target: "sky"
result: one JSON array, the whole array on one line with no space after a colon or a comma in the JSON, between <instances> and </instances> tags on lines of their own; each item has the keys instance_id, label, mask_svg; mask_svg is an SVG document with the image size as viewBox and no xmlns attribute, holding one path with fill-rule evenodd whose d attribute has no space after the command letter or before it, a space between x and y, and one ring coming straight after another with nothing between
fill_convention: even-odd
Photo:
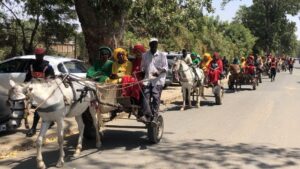
<instances>
[{"instance_id":1,"label":"sky","mask_svg":"<svg viewBox=\"0 0 300 169\"><path fill-rule=\"evenodd\" d=\"M248 6L252 5L252 0L232 0L232 2L230 2L223 8L225 9L221 9L221 6L222 0L213 0L213 7L215 10L214 14L209 14L215 16L219 16L220 20L225 21L232 21L233 17L234 19L235 14L238 10L240 6L244 5ZM296 15L298 16L291 17L293 16L288 16L288 17L291 21L296 22L297 30L296 35L298 40L300 40L300 14Z\"/></svg>"}]
</instances>

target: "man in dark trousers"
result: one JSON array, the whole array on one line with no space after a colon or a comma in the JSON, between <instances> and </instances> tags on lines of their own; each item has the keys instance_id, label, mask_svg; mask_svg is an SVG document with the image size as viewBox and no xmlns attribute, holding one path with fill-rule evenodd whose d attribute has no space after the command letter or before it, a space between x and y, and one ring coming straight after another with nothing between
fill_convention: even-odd
<instances>
[{"instance_id":1,"label":"man in dark trousers","mask_svg":"<svg viewBox=\"0 0 300 169\"><path fill-rule=\"evenodd\" d=\"M27 71L26 77L24 82L29 82L34 78L46 78L51 77L53 78L55 76L54 71L51 65L49 65L49 63L43 59L45 54L45 49L41 48L36 48L34 52L35 54L35 60L32 62ZM28 130L26 134L27 137L31 137L36 134L36 128L40 118L37 111L34 112L34 116L33 123L31 129ZM52 125L54 124L53 122Z\"/></svg>"},{"instance_id":2,"label":"man in dark trousers","mask_svg":"<svg viewBox=\"0 0 300 169\"><path fill-rule=\"evenodd\" d=\"M162 90L165 83L166 75L166 73L168 69L168 64L166 54L157 50L158 44L158 40L155 38L151 38L149 43L150 49L150 50L143 54L142 57L141 66L141 70L145 73L145 77L143 93L144 98L141 100L143 100L142 107L143 116L138 120L146 122L152 121L154 117L158 115L159 108L160 104L160 99Z\"/></svg>"}]
</instances>

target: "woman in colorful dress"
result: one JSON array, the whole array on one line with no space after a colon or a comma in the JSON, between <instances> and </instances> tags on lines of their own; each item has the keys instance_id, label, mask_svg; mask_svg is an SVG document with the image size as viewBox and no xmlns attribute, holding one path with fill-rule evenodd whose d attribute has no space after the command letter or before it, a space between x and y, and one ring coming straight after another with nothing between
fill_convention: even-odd
<instances>
[{"instance_id":1,"label":"woman in colorful dress","mask_svg":"<svg viewBox=\"0 0 300 169\"><path fill-rule=\"evenodd\" d=\"M87 74L87 78L90 78L100 83L104 83L107 79L108 80L111 75L112 71L112 67L113 63L109 58L111 57L112 52L110 48L106 47L100 47L98 52L99 57L95 62L93 66L88 69Z\"/></svg>"}]
</instances>

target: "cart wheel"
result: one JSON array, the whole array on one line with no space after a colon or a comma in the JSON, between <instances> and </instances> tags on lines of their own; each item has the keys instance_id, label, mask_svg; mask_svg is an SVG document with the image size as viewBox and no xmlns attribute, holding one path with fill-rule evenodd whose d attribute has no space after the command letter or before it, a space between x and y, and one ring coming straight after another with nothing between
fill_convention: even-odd
<instances>
[{"instance_id":1,"label":"cart wheel","mask_svg":"<svg viewBox=\"0 0 300 169\"><path fill-rule=\"evenodd\" d=\"M147 125L148 133L148 138L151 143L155 144L159 142L160 142L161 139L163 135L164 128L164 124L163 117L160 115L158 115L157 120L156 118L155 123L152 123Z\"/></svg>"}]
</instances>

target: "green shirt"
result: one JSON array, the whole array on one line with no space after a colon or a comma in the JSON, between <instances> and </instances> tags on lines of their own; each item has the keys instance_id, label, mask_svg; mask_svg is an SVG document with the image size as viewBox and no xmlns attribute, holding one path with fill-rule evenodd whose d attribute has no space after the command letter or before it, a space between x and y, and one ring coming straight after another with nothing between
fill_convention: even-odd
<instances>
[{"instance_id":1,"label":"green shirt","mask_svg":"<svg viewBox=\"0 0 300 169\"><path fill-rule=\"evenodd\" d=\"M199 65L201 61L199 57L197 57L191 62L195 65Z\"/></svg>"},{"instance_id":2,"label":"green shirt","mask_svg":"<svg viewBox=\"0 0 300 169\"><path fill-rule=\"evenodd\" d=\"M101 83L105 82L106 79L111 75L112 71L112 66L113 62L111 60L107 60L104 64L100 65L100 63L96 63L91 67L88 69L87 74L87 78L91 78Z\"/></svg>"}]
</instances>

